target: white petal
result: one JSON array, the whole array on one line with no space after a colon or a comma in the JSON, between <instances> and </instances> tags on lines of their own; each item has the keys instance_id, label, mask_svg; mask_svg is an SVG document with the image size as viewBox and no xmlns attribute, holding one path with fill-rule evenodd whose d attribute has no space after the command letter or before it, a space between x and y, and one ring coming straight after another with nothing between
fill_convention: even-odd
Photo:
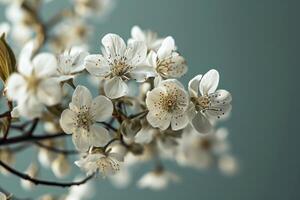
<instances>
[{"instance_id":1,"label":"white petal","mask_svg":"<svg viewBox=\"0 0 300 200\"><path fill-rule=\"evenodd\" d=\"M89 73L95 76L105 76L109 75L110 71L110 67L106 59L102 55L98 54L93 54L95 55L90 55L85 58L84 63L85 67Z\"/></svg>"},{"instance_id":2,"label":"white petal","mask_svg":"<svg viewBox=\"0 0 300 200\"><path fill-rule=\"evenodd\" d=\"M183 57L176 53L173 53L172 56L171 60L172 64L170 64L168 70L168 74L169 78L179 78L184 75L187 71L187 69L188 69L185 61Z\"/></svg>"},{"instance_id":3,"label":"white petal","mask_svg":"<svg viewBox=\"0 0 300 200\"><path fill-rule=\"evenodd\" d=\"M153 112L158 114L160 111L158 107L157 106L157 102L159 102L161 97L161 95L166 93L165 88L161 87L157 87L155 88L151 91L147 93L146 104L147 107L149 111Z\"/></svg>"},{"instance_id":4,"label":"white petal","mask_svg":"<svg viewBox=\"0 0 300 200\"><path fill-rule=\"evenodd\" d=\"M37 93L37 95L40 101L49 106L55 105L56 104L60 102L61 98L61 88L59 84L55 79L51 78L47 79L45 79L40 82L38 86Z\"/></svg>"},{"instance_id":5,"label":"white petal","mask_svg":"<svg viewBox=\"0 0 300 200\"><path fill-rule=\"evenodd\" d=\"M75 124L76 122L76 113L75 113L71 110L69 109L67 109L63 111L61 115L60 121L60 125L64 132L68 134L72 134L76 128Z\"/></svg>"},{"instance_id":6,"label":"white petal","mask_svg":"<svg viewBox=\"0 0 300 200\"><path fill-rule=\"evenodd\" d=\"M27 118L32 119L38 117L40 117L42 113L44 108L43 104L40 103L35 96L31 95L30 96L24 97L23 98L21 101L18 101L18 110L21 116L23 116Z\"/></svg>"},{"instance_id":7,"label":"white petal","mask_svg":"<svg viewBox=\"0 0 300 200\"><path fill-rule=\"evenodd\" d=\"M31 59L35 44L33 40L26 43L26 44L22 50L21 50L19 58L18 71L22 74L28 76L32 74L33 66L31 62Z\"/></svg>"},{"instance_id":8,"label":"white petal","mask_svg":"<svg viewBox=\"0 0 300 200\"><path fill-rule=\"evenodd\" d=\"M168 37L163 40L165 41L163 41L161 46L158 50L157 54L159 59L162 60L171 55L172 51L175 50L175 42L173 38L169 36Z\"/></svg>"},{"instance_id":9,"label":"white petal","mask_svg":"<svg viewBox=\"0 0 300 200\"><path fill-rule=\"evenodd\" d=\"M145 61L147 54L147 48L144 42L136 41L129 43L124 56L127 58L127 62L132 66L136 66Z\"/></svg>"},{"instance_id":10,"label":"white petal","mask_svg":"<svg viewBox=\"0 0 300 200\"><path fill-rule=\"evenodd\" d=\"M192 97L196 97L198 96L199 86L200 81L202 77L202 76L203 75L199 74L189 81L188 88L189 93Z\"/></svg>"},{"instance_id":11,"label":"white petal","mask_svg":"<svg viewBox=\"0 0 300 200\"><path fill-rule=\"evenodd\" d=\"M179 130L185 128L189 122L189 118L187 114L188 113L184 113L186 114L176 115L172 117L171 126L172 130Z\"/></svg>"},{"instance_id":12,"label":"white petal","mask_svg":"<svg viewBox=\"0 0 300 200\"><path fill-rule=\"evenodd\" d=\"M72 72L71 70L72 73L76 73L81 71L84 70L85 66L84 65L84 59L90 54L87 52L82 50L82 48L76 47L78 48L74 47L71 49L70 56L72 56L74 58L71 68Z\"/></svg>"},{"instance_id":13,"label":"white petal","mask_svg":"<svg viewBox=\"0 0 300 200\"><path fill-rule=\"evenodd\" d=\"M57 61L56 57L52 54L48 53L41 53L34 57L34 58L32 62L33 64L34 70L37 76L40 77L50 76L55 74L57 69Z\"/></svg>"},{"instance_id":14,"label":"white petal","mask_svg":"<svg viewBox=\"0 0 300 200\"><path fill-rule=\"evenodd\" d=\"M114 78L105 81L104 90L106 96L112 99L115 99L124 96L128 94L128 88L127 84L123 81L121 77L112 77Z\"/></svg>"},{"instance_id":15,"label":"white petal","mask_svg":"<svg viewBox=\"0 0 300 200\"><path fill-rule=\"evenodd\" d=\"M207 95L213 93L217 89L219 81L219 72L213 69L204 74L200 82L199 89L201 94L203 95Z\"/></svg>"},{"instance_id":16,"label":"white petal","mask_svg":"<svg viewBox=\"0 0 300 200\"><path fill-rule=\"evenodd\" d=\"M199 113L201 112L197 113L195 117L193 118L192 123L193 127L200 133L208 133L212 128L212 126L208 119L201 113Z\"/></svg>"},{"instance_id":17,"label":"white petal","mask_svg":"<svg viewBox=\"0 0 300 200\"><path fill-rule=\"evenodd\" d=\"M141 41L145 41L145 35L143 31L141 30L139 26L133 26L131 30L131 36L134 40Z\"/></svg>"},{"instance_id":18,"label":"white petal","mask_svg":"<svg viewBox=\"0 0 300 200\"><path fill-rule=\"evenodd\" d=\"M130 72L130 76L131 78L136 80L138 82L143 82L149 78L149 77L153 77L157 74L156 73L153 67L143 66L139 66L134 69L134 70Z\"/></svg>"},{"instance_id":19,"label":"white petal","mask_svg":"<svg viewBox=\"0 0 300 200\"><path fill-rule=\"evenodd\" d=\"M111 137L109 134L108 130L107 130L99 125L95 124L94 124L90 127L89 138L89 144L90 146L101 147L105 146L109 141L110 141Z\"/></svg>"},{"instance_id":20,"label":"white petal","mask_svg":"<svg viewBox=\"0 0 300 200\"><path fill-rule=\"evenodd\" d=\"M220 118L222 116L226 115L231 111L232 107L230 104L232 97L230 93L228 91L224 90L217 90L216 92L210 95L211 103L211 105L209 109L205 112L207 115Z\"/></svg>"},{"instance_id":21,"label":"white petal","mask_svg":"<svg viewBox=\"0 0 300 200\"><path fill-rule=\"evenodd\" d=\"M92 95L90 91L85 87L80 85L78 86L77 86L73 94L72 99L72 105L78 108L79 110L82 107L87 107L89 108L92 102Z\"/></svg>"},{"instance_id":22,"label":"white petal","mask_svg":"<svg viewBox=\"0 0 300 200\"><path fill-rule=\"evenodd\" d=\"M13 73L9 78L7 81L7 94L8 98L13 99L11 100L16 100L20 99L26 95L27 88L27 84L24 78L24 77L17 73Z\"/></svg>"},{"instance_id":23,"label":"white petal","mask_svg":"<svg viewBox=\"0 0 300 200\"><path fill-rule=\"evenodd\" d=\"M170 114L166 112L161 114L162 115L157 116L152 114L152 113L149 112L146 117L148 122L152 125L151 126L155 127L156 128L160 128L161 130L165 130L169 127L171 120L171 116Z\"/></svg>"},{"instance_id":24,"label":"white petal","mask_svg":"<svg viewBox=\"0 0 300 200\"><path fill-rule=\"evenodd\" d=\"M146 64L153 67L154 68L158 67L157 66L157 56L156 52L152 51L150 51L148 55L146 60Z\"/></svg>"},{"instance_id":25,"label":"white petal","mask_svg":"<svg viewBox=\"0 0 300 200\"><path fill-rule=\"evenodd\" d=\"M93 99L91 106L91 113L93 117L94 120L100 122L104 121L108 119L112 116L113 109L113 105L111 101L106 97L101 95Z\"/></svg>"},{"instance_id":26,"label":"white petal","mask_svg":"<svg viewBox=\"0 0 300 200\"><path fill-rule=\"evenodd\" d=\"M109 33L110 34L106 34L102 39L102 43L103 45L106 50L106 54L112 58L116 57L117 56L123 56L125 52L126 48L126 45L123 39L118 35Z\"/></svg>"},{"instance_id":27,"label":"white petal","mask_svg":"<svg viewBox=\"0 0 300 200\"><path fill-rule=\"evenodd\" d=\"M76 132L74 132L72 136L72 140L75 146L78 150L82 152L86 152L89 148L90 147L90 143L87 131L83 129L77 129Z\"/></svg>"}]
</instances>

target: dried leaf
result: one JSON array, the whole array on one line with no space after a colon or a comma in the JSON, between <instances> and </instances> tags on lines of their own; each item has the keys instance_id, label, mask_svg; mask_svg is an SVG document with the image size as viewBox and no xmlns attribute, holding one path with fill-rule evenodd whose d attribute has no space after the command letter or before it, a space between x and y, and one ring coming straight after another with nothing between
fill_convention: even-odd
<instances>
[{"instance_id":1,"label":"dried leaf","mask_svg":"<svg viewBox=\"0 0 300 200\"><path fill-rule=\"evenodd\" d=\"M16 61L15 56L12 50L8 44L5 39L5 34L3 34L0 38L0 76L1 80L5 83L8 78L12 73L16 71Z\"/></svg>"}]
</instances>

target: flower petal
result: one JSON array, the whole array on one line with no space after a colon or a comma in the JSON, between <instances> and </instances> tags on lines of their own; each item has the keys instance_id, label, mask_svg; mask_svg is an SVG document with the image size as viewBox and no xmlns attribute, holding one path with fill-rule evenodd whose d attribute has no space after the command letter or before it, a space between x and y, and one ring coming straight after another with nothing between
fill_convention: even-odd
<instances>
[{"instance_id":1,"label":"flower petal","mask_svg":"<svg viewBox=\"0 0 300 200\"><path fill-rule=\"evenodd\" d=\"M108 130L97 124L93 124L90 128L89 137L88 135L89 140L89 144L90 146L101 147L105 146L109 141L110 141L111 137L109 134Z\"/></svg>"},{"instance_id":2,"label":"flower petal","mask_svg":"<svg viewBox=\"0 0 300 200\"><path fill-rule=\"evenodd\" d=\"M134 41L129 43L124 56L126 57L129 63L128 64L132 66L136 66L140 64L145 61L147 54L147 47L144 42L138 41Z\"/></svg>"},{"instance_id":3,"label":"flower petal","mask_svg":"<svg viewBox=\"0 0 300 200\"><path fill-rule=\"evenodd\" d=\"M16 100L23 98L26 94L27 88L27 84L24 78L24 77L17 73L13 73L9 78L7 81L7 95L9 99Z\"/></svg>"},{"instance_id":4,"label":"flower petal","mask_svg":"<svg viewBox=\"0 0 300 200\"><path fill-rule=\"evenodd\" d=\"M123 81L121 77L112 77L114 78L105 81L104 90L105 93L107 97L112 98L110 99L115 99L126 95L127 93L128 95L128 88L127 84Z\"/></svg>"},{"instance_id":5,"label":"flower petal","mask_svg":"<svg viewBox=\"0 0 300 200\"><path fill-rule=\"evenodd\" d=\"M41 116L42 113L44 108L43 104L42 104L37 100L36 96L30 95L31 96L22 97L24 98L20 101L18 101L18 110L21 116L23 116L30 119L33 119Z\"/></svg>"},{"instance_id":6,"label":"flower petal","mask_svg":"<svg viewBox=\"0 0 300 200\"><path fill-rule=\"evenodd\" d=\"M126 48L126 45L124 41L119 35L110 33L108 34L106 34L102 39L102 43L106 51L107 56L113 59L114 58L117 56L123 56L125 52Z\"/></svg>"},{"instance_id":7,"label":"flower petal","mask_svg":"<svg viewBox=\"0 0 300 200\"><path fill-rule=\"evenodd\" d=\"M172 130L179 130L185 128L189 122L189 118L187 114L188 113L184 113L186 114L176 115L172 117L171 126Z\"/></svg>"},{"instance_id":8,"label":"flower petal","mask_svg":"<svg viewBox=\"0 0 300 200\"><path fill-rule=\"evenodd\" d=\"M57 61L56 57L52 54L48 53L41 53L34 57L34 58L32 62L33 63L34 71L38 77L43 77L50 76L55 74L57 69Z\"/></svg>"},{"instance_id":9,"label":"flower petal","mask_svg":"<svg viewBox=\"0 0 300 200\"><path fill-rule=\"evenodd\" d=\"M148 122L152 125L151 126L155 127L156 128L160 128L161 130L165 130L169 127L171 120L171 115L169 113L165 112L163 113L159 116L154 115L150 112L149 112L146 117Z\"/></svg>"},{"instance_id":10,"label":"flower petal","mask_svg":"<svg viewBox=\"0 0 300 200\"><path fill-rule=\"evenodd\" d=\"M162 60L171 55L172 51L175 50L175 43L174 39L170 36L166 37L162 43L161 47L158 49L157 54L159 59Z\"/></svg>"},{"instance_id":11,"label":"flower petal","mask_svg":"<svg viewBox=\"0 0 300 200\"><path fill-rule=\"evenodd\" d=\"M89 147L90 147L90 143L87 131L83 129L79 129L81 128L77 129L76 128L76 132L74 132L72 136L72 140L75 146L79 151L84 152L88 151Z\"/></svg>"},{"instance_id":12,"label":"flower petal","mask_svg":"<svg viewBox=\"0 0 300 200\"><path fill-rule=\"evenodd\" d=\"M82 107L87 107L89 108L92 102L92 95L90 91L85 87L80 85L78 86L77 86L74 92L72 98L72 102L70 103L78 109L80 109Z\"/></svg>"},{"instance_id":13,"label":"flower petal","mask_svg":"<svg viewBox=\"0 0 300 200\"><path fill-rule=\"evenodd\" d=\"M131 30L131 36L134 40L139 41L145 41L146 37L145 39L145 35L144 33L139 26L133 26Z\"/></svg>"},{"instance_id":14,"label":"flower petal","mask_svg":"<svg viewBox=\"0 0 300 200\"><path fill-rule=\"evenodd\" d=\"M153 67L143 66L139 66L134 69L134 70L130 72L130 76L131 78L136 80L138 82L143 82L149 78L149 77L153 77L157 74L156 73Z\"/></svg>"},{"instance_id":15,"label":"flower petal","mask_svg":"<svg viewBox=\"0 0 300 200\"><path fill-rule=\"evenodd\" d=\"M188 88L189 93L192 97L196 97L198 96L199 86L200 81L202 77L202 76L203 75L199 74L189 81Z\"/></svg>"},{"instance_id":16,"label":"flower petal","mask_svg":"<svg viewBox=\"0 0 300 200\"><path fill-rule=\"evenodd\" d=\"M93 117L94 120L100 122L104 121L108 119L112 116L113 109L113 105L111 101L106 97L101 95L93 99L91 106L91 113Z\"/></svg>"},{"instance_id":17,"label":"flower petal","mask_svg":"<svg viewBox=\"0 0 300 200\"><path fill-rule=\"evenodd\" d=\"M199 89L201 94L204 95L208 95L212 93L217 89L219 81L219 72L213 69L204 74L200 82Z\"/></svg>"},{"instance_id":18,"label":"flower petal","mask_svg":"<svg viewBox=\"0 0 300 200\"><path fill-rule=\"evenodd\" d=\"M58 82L54 79L52 78L48 78L50 79L45 79L40 82L38 86L37 93L37 95L40 101L49 106L55 105L56 104L60 102L62 96L61 95L61 88Z\"/></svg>"},{"instance_id":19,"label":"flower petal","mask_svg":"<svg viewBox=\"0 0 300 200\"><path fill-rule=\"evenodd\" d=\"M94 54L86 57L84 61L84 65L88 72L93 75L96 76L107 76L111 72L109 64L106 59L102 55L98 54Z\"/></svg>"},{"instance_id":20,"label":"flower petal","mask_svg":"<svg viewBox=\"0 0 300 200\"><path fill-rule=\"evenodd\" d=\"M193 127L200 133L208 133L212 128L212 126L208 119L200 112L199 111L193 119L192 122Z\"/></svg>"},{"instance_id":21,"label":"flower petal","mask_svg":"<svg viewBox=\"0 0 300 200\"><path fill-rule=\"evenodd\" d=\"M72 110L68 109L67 109L62 112L61 117L59 123L60 121L60 125L64 132L68 134L72 134L77 127L75 126L76 120L76 112L75 114Z\"/></svg>"},{"instance_id":22,"label":"flower petal","mask_svg":"<svg viewBox=\"0 0 300 200\"><path fill-rule=\"evenodd\" d=\"M18 71L22 74L28 76L32 74L33 66L31 62L31 59L35 44L33 40L32 40L28 42L21 51L20 53L19 60Z\"/></svg>"}]
</instances>

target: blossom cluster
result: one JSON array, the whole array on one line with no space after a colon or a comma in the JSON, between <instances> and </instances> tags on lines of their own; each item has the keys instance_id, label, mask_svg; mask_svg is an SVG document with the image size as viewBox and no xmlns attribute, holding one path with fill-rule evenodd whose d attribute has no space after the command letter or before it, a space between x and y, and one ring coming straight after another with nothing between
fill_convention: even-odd
<instances>
[{"instance_id":1,"label":"blossom cluster","mask_svg":"<svg viewBox=\"0 0 300 200\"><path fill-rule=\"evenodd\" d=\"M76 14L54 27L54 34L50 39L50 49L46 50L39 48L45 43L31 35L24 39L23 47L16 61L16 68L6 75L3 72L4 97L8 100L10 109L7 124L12 125L14 121L32 123L32 132L37 124L42 125L48 136L62 135L71 136L75 151L71 153L79 154L75 164L88 175L98 174L107 178L118 187L124 187L130 182L132 169L137 163L153 162L154 166L153 170L145 174L136 184L141 188L162 189L172 182L179 182L179 175L165 169L164 160L171 160L182 166L204 169L217 165L222 172L228 175L234 174L238 166L230 151L230 146L227 140L228 131L224 128L217 128L220 120L225 119L230 115L232 96L227 90L219 89L220 74L215 68L195 76L186 85L180 82L180 78L188 72L188 64L172 36L159 37L157 33L134 26L131 30L131 37L126 40L114 33L103 35L99 52L88 51L88 45L80 39L86 34L86 30L69 30L68 26L74 28L75 19L82 20L82 16L86 17L103 7L96 2L108 6L108 1L92 0L89 5L85 0L74 0L74 10ZM51 168L55 176L60 178L66 176L71 169L67 151L59 151L67 146L64 139L49 139L36 143L39 147L38 159L42 166ZM8 11L8 13L22 15L17 19L13 16L13 29L25 28L31 31L30 23L24 23L29 10L24 9L24 1L13 1L8 9L21 9L17 11ZM0 148L0 159L9 164L13 163L13 155L9 148ZM25 172L32 177L38 177L38 165L33 162ZM26 188L33 188L33 183L29 180L22 180L22 185ZM69 199L79 198L78 190L71 191ZM8 25L1 25L0 30L10 35ZM23 123L22 126L14 126L17 130L27 130L27 124ZM61 35L69 33L72 37ZM28 132L28 138L33 133Z\"/></svg>"}]
</instances>

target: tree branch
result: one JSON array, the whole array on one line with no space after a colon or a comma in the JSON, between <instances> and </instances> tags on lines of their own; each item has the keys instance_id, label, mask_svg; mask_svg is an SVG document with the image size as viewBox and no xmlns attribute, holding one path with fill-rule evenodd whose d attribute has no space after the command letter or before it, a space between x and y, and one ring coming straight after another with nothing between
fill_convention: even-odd
<instances>
[{"instance_id":1,"label":"tree branch","mask_svg":"<svg viewBox=\"0 0 300 200\"><path fill-rule=\"evenodd\" d=\"M15 144L28 141L28 142L37 141L45 140L54 138L70 136L70 134L60 133L57 134L33 136L24 135L20 136L12 137L5 140L1 139L0 142L0 146L10 145L11 144Z\"/></svg>"},{"instance_id":2,"label":"tree branch","mask_svg":"<svg viewBox=\"0 0 300 200\"><path fill-rule=\"evenodd\" d=\"M23 179L31 182L34 184L39 185L43 185L61 187L70 187L76 185L80 185L85 183L94 177L95 174L93 174L80 181L76 182L57 182L42 180L33 178L27 174L22 173L11 167L0 160L0 166L1 166L11 173Z\"/></svg>"}]
</instances>

